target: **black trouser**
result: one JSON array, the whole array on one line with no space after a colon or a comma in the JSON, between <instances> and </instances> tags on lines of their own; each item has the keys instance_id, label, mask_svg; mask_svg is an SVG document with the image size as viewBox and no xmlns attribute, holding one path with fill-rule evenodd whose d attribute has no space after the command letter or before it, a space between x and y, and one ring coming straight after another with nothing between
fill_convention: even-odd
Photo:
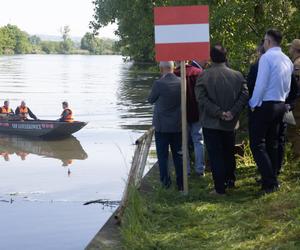
<instances>
[{"instance_id":1,"label":"black trouser","mask_svg":"<svg viewBox=\"0 0 300 250\"><path fill-rule=\"evenodd\" d=\"M286 139L287 127L287 123L283 121L281 121L279 126L278 141L278 164L277 175L280 173L282 166L284 162L285 149Z\"/></svg>"},{"instance_id":2,"label":"black trouser","mask_svg":"<svg viewBox=\"0 0 300 250\"><path fill-rule=\"evenodd\" d=\"M278 146L279 136L279 132L280 124L282 121L285 110L285 106L284 102L267 101L262 103L261 107L255 108L255 111L250 113L249 120L249 130L250 146L256 163L259 171L262 177L262 189L271 189L278 186L277 176L277 172L279 168Z\"/></svg>"},{"instance_id":3,"label":"black trouser","mask_svg":"<svg viewBox=\"0 0 300 250\"><path fill-rule=\"evenodd\" d=\"M216 192L221 193L225 193L226 183L235 181L235 171L236 165L234 153L235 139L235 135L234 131L226 131L213 129L203 128L203 133L206 147L211 165L212 173Z\"/></svg>"},{"instance_id":4,"label":"black trouser","mask_svg":"<svg viewBox=\"0 0 300 250\"><path fill-rule=\"evenodd\" d=\"M155 132L155 136L156 148L159 166L160 174L160 180L163 185L167 188L171 185L171 180L168 166L169 146L170 146L173 158L174 166L175 166L176 178L177 187L179 190L183 190L183 174L182 151L182 140L181 133L171 133Z\"/></svg>"}]
</instances>

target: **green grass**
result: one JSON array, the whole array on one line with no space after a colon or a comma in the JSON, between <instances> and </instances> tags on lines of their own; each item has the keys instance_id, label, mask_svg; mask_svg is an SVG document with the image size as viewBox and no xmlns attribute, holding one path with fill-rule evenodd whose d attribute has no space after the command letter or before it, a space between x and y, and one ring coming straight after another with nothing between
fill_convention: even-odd
<instances>
[{"instance_id":1,"label":"green grass","mask_svg":"<svg viewBox=\"0 0 300 250\"><path fill-rule=\"evenodd\" d=\"M124 249L244 249L300 249L300 164L291 157L288 152L286 158L290 159L285 166L284 171L280 176L281 186L280 191L266 195L262 193L254 178L257 177L256 169L247 144L246 143L245 157L238 157L237 182L237 188L229 191L225 197L216 197L208 193L213 189L212 178L210 174L202 179L192 175L189 179L189 194L185 196L172 189L166 190L161 188L157 179L153 179L154 191L142 194L135 190L131 191L129 205L125 213L121 230Z\"/></svg>"}]
</instances>

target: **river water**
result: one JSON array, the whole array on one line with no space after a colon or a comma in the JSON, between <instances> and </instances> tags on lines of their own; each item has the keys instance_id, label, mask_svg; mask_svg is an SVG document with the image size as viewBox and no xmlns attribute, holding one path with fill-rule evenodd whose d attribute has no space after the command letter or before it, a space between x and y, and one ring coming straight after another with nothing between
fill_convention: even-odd
<instances>
[{"instance_id":1,"label":"river water","mask_svg":"<svg viewBox=\"0 0 300 250\"><path fill-rule=\"evenodd\" d=\"M58 119L61 112L61 102L67 100L74 113L76 120L87 121L88 125L72 137L62 140L47 141L0 134L0 249L83 249L114 211L115 206L106 206L99 204L83 205L86 201L101 199L112 201L120 200L132 159L134 148L134 142L151 123L151 107L146 100L155 75L150 73L143 67L137 67L123 61L122 57L118 56L36 55L0 57L0 103L9 98L11 108L16 108L23 99L39 119Z\"/></svg>"}]
</instances>

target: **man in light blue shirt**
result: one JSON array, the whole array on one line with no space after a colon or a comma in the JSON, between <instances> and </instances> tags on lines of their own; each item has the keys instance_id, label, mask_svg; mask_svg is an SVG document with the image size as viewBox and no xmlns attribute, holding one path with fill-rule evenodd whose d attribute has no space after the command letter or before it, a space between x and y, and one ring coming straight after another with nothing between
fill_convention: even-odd
<instances>
[{"instance_id":1,"label":"man in light blue shirt","mask_svg":"<svg viewBox=\"0 0 300 250\"><path fill-rule=\"evenodd\" d=\"M252 152L262 178L262 189L267 193L277 190L279 186L277 181L278 159L277 153L278 151L278 136L280 123L286 110L285 101L289 93L291 84L291 77L293 70L293 65L290 59L282 52L280 47L282 36L280 32L271 28L266 33L264 39L264 46L266 53L260 58L257 77L254 90L252 97L248 102L252 112L249 116L249 130L250 144Z\"/></svg>"}]
</instances>

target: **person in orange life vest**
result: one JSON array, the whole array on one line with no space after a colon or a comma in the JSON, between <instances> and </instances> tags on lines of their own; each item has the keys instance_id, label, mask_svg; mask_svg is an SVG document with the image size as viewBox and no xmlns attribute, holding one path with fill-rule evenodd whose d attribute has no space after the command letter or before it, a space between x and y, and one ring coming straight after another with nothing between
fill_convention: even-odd
<instances>
[{"instance_id":1,"label":"person in orange life vest","mask_svg":"<svg viewBox=\"0 0 300 250\"><path fill-rule=\"evenodd\" d=\"M38 119L26 105L25 101L22 101L20 106L15 110L15 114L19 116L21 119L22 120L27 120L28 118L28 116L35 120L39 120Z\"/></svg>"},{"instance_id":2,"label":"person in orange life vest","mask_svg":"<svg viewBox=\"0 0 300 250\"><path fill-rule=\"evenodd\" d=\"M61 119L60 117L59 121L66 122L72 122L74 121L73 114L72 110L68 107L68 102L65 101L62 103L63 111L61 115Z\"/></svg>"},{"instance_id":3,"label":"person in orange life vest","mask_svg":"<svg viewBox=\"0 0 300 250\"><path fill-rule=\"evenodd\" d=\"M21 160L24 160L22 161L26 160L26 157L29 153L21 151L19 152L17 152L16 155L20 156Z\"/></svg>"},{"instance_id":4,"label":"person in orange life vest","mask_svg":"<svg viewBox=\"0 0 300 250\"><path fill-rule=\"evenodd\" d=\"M13 115L14 114L13 110L9 107L9 101L7 100L5 101L4 102L4 106L0 108L0 113L3 114L9 114Z\"/></svg>"},{"instance_id":5,"label":"person in orange life vest","mask_svg":"<svg viewBox=\"0 0 300 250\"><path fill-rule=\"evenodd\" d=\"M3 152L1 152L0 155L3 156L3 157L5 161L9 161L10 160L9 155L9 153L5 151Z\"/></svg>"},{"instance_id":6,"label":"person in orange life vest","mask_svg":"<svg viewBox=\"0 0 300 250\"><path fill-rule=\"evenodd\" d=\"M68 166L72 164L73 162L73 160L71 159L64 159L62 160L63 164L62 166Z\"/></svg>"}]
</instances>

